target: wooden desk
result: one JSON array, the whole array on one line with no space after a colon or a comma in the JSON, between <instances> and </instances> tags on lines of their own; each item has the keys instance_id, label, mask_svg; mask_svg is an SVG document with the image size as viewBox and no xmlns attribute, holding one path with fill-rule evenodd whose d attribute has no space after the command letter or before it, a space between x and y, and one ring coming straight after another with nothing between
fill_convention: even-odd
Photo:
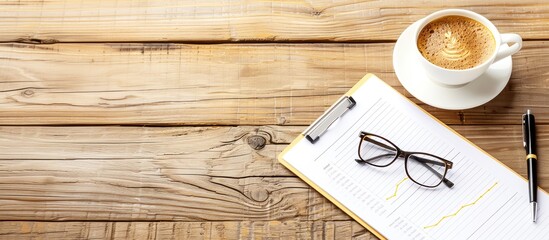
<instances>
[{"instance_id":1,"label":"wooden desk","mask_svg":"<svg viewBox=\"0 0 549 240\"><path fill-rule=\"evenodd\" d=\"M527 107L536 112L540 153L540 186L549 190L549 8L545 1L466 1L467 5L438 1L279 1L255 0L209 1L72 1L68 0L34 1L0 2L0 237L8 239L27 237L57 239L61 238L218 239L344 239L348 238L375 239L372 235L279 164L275 156L300 132L366 73L374 73L522 175L526 174L521 137L520 116ZM519 33L525 40L523 49L513 57L513 74L509 84L498 97L484 106L462 111L445 111L422 104L401 87L392 69L392 51L395 40L407 25L436 10L454 7L470 9L490 18L501 31Z\"/></svg>"}]
</instances>

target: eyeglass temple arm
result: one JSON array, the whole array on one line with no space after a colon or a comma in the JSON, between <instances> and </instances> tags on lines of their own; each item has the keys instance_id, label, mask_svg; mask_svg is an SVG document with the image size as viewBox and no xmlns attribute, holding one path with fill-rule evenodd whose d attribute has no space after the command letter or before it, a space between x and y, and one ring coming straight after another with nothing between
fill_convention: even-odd
<instances>
[{"instance_id":1,"label":"eyeglass temple arm","mask_svg":"<svg viewBox=\"0 0 549 240\"><path fill-rule=\"evenodd\" d=\"M429 160L414 156L410 156L412 159L417 161L423 166L433 173L434 174L440 179L442 179L442 181L447 187L452 188L454 185L454 183L448 179L444 177L437 171L433 169L433 168L426 164L426 162L434 162L430 160Z\"/></svg>"},{"instance_id":2,"label":"eyeglass temple arm","mask_svg":"<svg viewBox=\"0 0 549 240\"><path fill-rule=\"evenodd\" d=\"M360 163L374 160L381 158L389 157L393 157L395 155L393 154L381 154L383 155L378 155L367 159L361 160L363 159L356 159L354 160Z\"/></svg>"},{"instance_id":3,"label":"eyeglass temple arm","mask_svg":"<svg viewBox=\"0 0 549 240\"><path fill-rule=\"evenodd\" d=\"M413 156L410 157L414 159L414 160L419 162L419 163L430 171L438 177L439 179L443 177L439 172L433 169L433 168L426 164L426 162L433 162L433 161ZM388 156L392 156L394 154L382 154L384 155L380 155L367 159L364 160L360 159L355 159L355 161L359 162L359 163L367 161L371 161L380 158ZM452 188L454 185L454 183L448 179L447 178L443 178L443 182L447 187Z\"/></svg>"},{"instance_id":4,"label":"eyeglass temple arm","mask_svg":"<svg viewBox=\"0 0 549 240\"><path fill-rule=\"evenodd\" d=\"M365 132L362 132L361 137L362 139L372 143L374 144L390 150L396 151L396 149L383 143L382 143L370 138L364 138Z\"/></svg>"},{"instance_id":5,"label":"eyeglass temple arm","mask_svg":"<svg viewBox=\"0 0 549 240\"><path fill-rule=\"evenodd\" d=\"M412 155L410 157L419 162L432 164L434 165L443 166L447 166L449 170L450 169L452 168L452 165L450 164L443 163L427 159L419 157Z\"/></svg>"}]
</instances>

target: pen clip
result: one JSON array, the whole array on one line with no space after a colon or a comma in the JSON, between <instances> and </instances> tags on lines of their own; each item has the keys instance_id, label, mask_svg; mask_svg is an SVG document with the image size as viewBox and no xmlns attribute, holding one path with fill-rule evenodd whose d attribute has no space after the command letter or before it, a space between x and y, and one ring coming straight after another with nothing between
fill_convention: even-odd
<instances>
[{"instance_id":1,"label":"pen clip","mask_svg":"<svg viewBox=\"0 0 549 240\"><path fill-rule=\"evenodd\" d=\"M527 140L528 138L527 133L528 135L527 126L528 128L527 124L529 124L526 118L527 116L527 114L523 114L522 117L522 128L523 142L523 146L527 151L526 146L527 148Z\"/></svg>"}]
</instances>

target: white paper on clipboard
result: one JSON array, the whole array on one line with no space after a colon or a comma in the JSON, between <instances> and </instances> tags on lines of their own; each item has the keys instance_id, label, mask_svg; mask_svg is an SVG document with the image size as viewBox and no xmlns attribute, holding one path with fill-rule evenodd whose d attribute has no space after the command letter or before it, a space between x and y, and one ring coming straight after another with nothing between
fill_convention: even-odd
<instances>
[{"instance_id":1,"label":"white paper on clipboard","mask_svg":"<svg viewBox=\"0 0 549 240\"><path fill-rule=\"evenodd\" d=\"M385 239L549 239L549 195L541 189L538 196L539 214L537 223L532 223L531 209L528 199L527 183L525 179L430 115L374 75L368 74L347 93L356 103L337 119L337 124L333 125L314 142L307 140L304 133L279 155L279 161L352 217L379 237ZM386 137L404 150L428 152L445 158L453 162L453 167L446 176L456 184L452 189L442 186L432 189L422 187L407 180L403 162L397 162L386 168L377 168L367 165L356 164L356 159L360 130Z\"/></svg>"}]
</instances>

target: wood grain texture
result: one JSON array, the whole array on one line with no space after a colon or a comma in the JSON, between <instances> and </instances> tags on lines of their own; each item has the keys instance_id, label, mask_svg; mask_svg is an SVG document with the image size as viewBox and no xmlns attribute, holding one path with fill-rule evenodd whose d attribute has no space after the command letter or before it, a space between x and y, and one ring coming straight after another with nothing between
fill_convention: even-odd
<instances>
[{"instance_id":1,"label":"wood grain texture","mask_svg":"<svg viewBox=\"0 0 549 240\"><path fill-rule=\"evenodd\" d=\"M221 221L320 221L349 220L349 217L278 163L275 157L304 127L179 127L170 128L122 127L0 127L0 220L81 221ZM519 125L500 125L496 126L455 126L457 130L525 177L524 154L521 145L521 131ZM538 130L540 158L549 150L549 126L541 125ZM549 190L549 162L539 161L540 187ZM266 138L264 149L255 150L248 145L248 139L253 136L262 136Z\"/></svg>"},{"instance_id":2,"label":"wood grain texture","mask_svg":"<svg viewBox=\"0 0 549 240\"><path fill-rule=\"evenodd\" d=\"M436 10L455 7L473 10L489 18L503 32L514 32L529 40L515 57L512 81L500 96L482 107L463 111L446 111L420 104L425 109L460 132L522 175L526 173L520 142L519 115L528 107L537 113L540 156L549 151L549 124L547 77L549 65L549 3L541 0L444 1L286 0L117 1L25 0L0 2L0 125L0 239L339 239L376 239L374 236L278 163L275 158L289 142L367 72L375 73L415 102L420 103L401 87L392 69L392 43L409 24ZM540 186L549 190L549 163L541 161L540 166ZM166 127L83 126L79 125L154 125ZM76 127L12 126L5 125L72 125Z\"/></svg>"},{"instance_id":3,"label":"wood grain texture","mask_svg":"<svg viewBox=\"0 0 549 240\"><path fill-rule=\"evenodd\" d=\"M264 130L260 132L250 128L183 128L103 128L91 127L51 128L47 129L23 127L17 130L9 127L2 131L5 135L0 142L5 156L0 158L0 196L0 220L19 220L32 219L49 220L96 219L111 220L224 220L308 218L308 198L320 197L276 162L275 158L285 145L277 145L277 137L287 135ZM247 143L249 136L262 136L269 139L269 145L260 150L253 150ZM27 149L14 150L19 146ZM24 202L30 206L20 206Z\"/></svg>"},{"instance_id":4,"label":"wood grain texture","mask_svg":"<svg viewBox=\"0 0 549 240\"><path fill-rule=\"evenodd\" d=\"M0 222L0 238L7 239L134 239L138 240L161 239L201 239L205 240L214 239L295 239L300 240L313 239L333 240L348 239L365 240L377 238L357 223L353 221L293 221L241 221L229 222L225 221L211 222L27 222L23 221L11 222Z\"/></svg>"},{"instance_id":5,"label":"wood grain texture","mask_svg":"<svg viewBox=\"0 0 549 240\"><path fill-rule=\"evenodd\" d=\"M366 44L232 44L208 45L168 44L63 44L43 45L21 44L0 44L0 125L87 124L135 124L180 125L308 125L344 93L368 72L374 73L444 122L450 124L520 124L520 115L529 107L537 114L538 123L549 123L549 88L546 77L549 67L549 41L525 42L524 47L514 58L512 79L504 91L494 100L480 107L462 111L447 111L425 105L414 98L402 88L393 71L391 59L393 47L392 43Z\"/></svg>"},{"instance_id":6,"label":"wood grain texture","mask_svg":"<svg viewBox=\"0 0 549 240\"><path fill-rule=\"evenodd\" d=\"M448 1L421 0L405 1L396 0L382 1L346 0L342 1L322 0L309 1L303 0L245 0L223 1L213 0L189 1L135 1L129 0L107 1L78 1L64 0L42 1L25 0L21 1L10 0L0 3L0 27L3 31L0 37L0 41L17 41L47 43L56 42L93 42L192 41L216 41L220 42L237 41L364 41L395 40L405 27L434 11L447 8L462 8L476 11L494 22L501 32L515 32L527 39L549 39L549 5L544 0L525 0L518 2L511 0L474 0L462 2Z\"/></svg>"}]
</instances>

